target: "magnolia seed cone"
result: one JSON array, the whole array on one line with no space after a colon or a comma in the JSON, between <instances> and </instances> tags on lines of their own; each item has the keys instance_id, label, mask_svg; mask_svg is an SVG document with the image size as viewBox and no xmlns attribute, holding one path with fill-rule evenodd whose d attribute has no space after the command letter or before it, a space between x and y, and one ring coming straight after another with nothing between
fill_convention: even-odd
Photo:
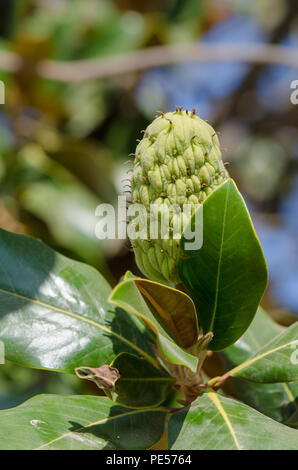
<instances>
[{"instance_id":1,"label":"magnolia seed cone","mask_svg":"<svg viewBox=\"0 0 298 470\"><path fill-rule=\"evenodd\" d=\"M186 204L190 205L192 213L228 176L222 161L219 140L213 128L206 122L191 112L177 109L177 111L164 114L157 118L149 125L136 149L132 182L132 197L131 202L141 204L145 207L148 226L152 215L149 204L156 204L160 213L174 206L182 208ZM139 238L131 240L138 267L149 279L169 284L178 284L179 280L177 265L180 255L180 244L179 239L173 237L173 226L177 217L184 217L185 225L185 214L175 212L170 216L169 233L168 238L151 239L149 230L145 238ZM129 219L130 224L138 225L137 216Z\"/></svg>"}]
</instances>

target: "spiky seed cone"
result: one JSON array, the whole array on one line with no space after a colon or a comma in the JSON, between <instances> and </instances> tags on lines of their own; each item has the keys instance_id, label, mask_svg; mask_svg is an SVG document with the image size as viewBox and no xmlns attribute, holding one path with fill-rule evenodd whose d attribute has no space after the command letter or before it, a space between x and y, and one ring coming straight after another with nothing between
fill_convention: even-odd
<instances>
[{"instance_id":1,"label":"spiky seed cone","mask_svg":"<svg viewBox=\"0 0 298 470\"><path fill-rule=\"evenodd\" d=\"M132 181L132 202L143 204L146 208L148 224L151 216L149 204L158 204L160 213L171 205L178 205L182 210L184 204L189 204L193 210L198 204L202 203L211 192L224 182L228 175L222 161L219 140L213 128L206 122L191 112L178 109L176 111L164 114L157 118L149 125L136 149L135 164ZM175 284L179 282L177 263L180 255L179 240L173 238L172 233L174 215L170 220L169 239L151 239L136 239L132 241L137 264L140 269L148 278L160 282ZM133 218L129 223L134 223Z\"/></svg>"}]
</instances>

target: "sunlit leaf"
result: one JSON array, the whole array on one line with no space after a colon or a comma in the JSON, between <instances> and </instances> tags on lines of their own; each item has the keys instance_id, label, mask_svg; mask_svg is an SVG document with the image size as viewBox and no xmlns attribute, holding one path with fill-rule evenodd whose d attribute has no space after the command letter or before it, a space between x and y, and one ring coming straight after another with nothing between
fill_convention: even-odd
<instances>
[{"instance_id":1,"label":"sunlit leaf","mask_svg":"<svg viewBox=\"0 0 298 470\"><path fill-rule=\"evenodd\" d=\"M254 355L246 361L233 369L230 373L230 376L237 377L258 383L266 383L289 382L298 380L298 360L297 356L298 344L298 322L288 328L263 347Z\"/></svg>"},{"instance_id":2,"label":"sunlit leaf","mask_svg":"<svg viewBox=\"0 0 298 470\"><path fill-rule=\"evenodd\" d=\"M0 230L0 339L4 342L6 359L29 367L50 369L73 373L75 368L85 364L95 367L111 363L115 356L121 352L135 353L155 364L149 344L146 340L147 330L142 323L119 308L114 308L108 304L107 299L111 291L110 287L103 277L94 269L86 265L69 259L57 253L39 241L32 238Z\"/></svg>"},{"instance_id":3,"label":"sunlit leaf","mask_svg":"<svg viewBox=\"0 0 298 470\"><path fill-rule=\"evenodd\" d=\"M16 408L0 411L0 450L7 450L95 450L147 449L159 440L163 432L166 413L160 409L148 410L133 410L114 405L108 398L87 396L49 395L39 395Z\"/></svg>"},{"instance_id":4,"label":"sunlit leaf","mask_svg":"<svg viewBox=\"0 0 298 470\"><path fill-rule=\"evenodd\" d=\"M170 449L209 450L270 450L286 449L298 450L298 435L297 431L274 421L242 403L222 396L211 391L197 398L190 406L174 414L170 418L168 426L168 440Z\"/></svg>"},{"instance_id":5,"label":"sunlit leaf","mask_svg":"<svg viewBox=\"0 0 298 470\"><path fill-rule=\"evenodd\" d=\"M258 384L249 382L236 378L232 378L229 384L233 391L234 396L250 406L278 421L283 422L288 420L298 407L298 381L287 383L265 384ZM276 323L260 307L251 325L244 335L233 345L220 353L220 355L225 365L226 371L239 365L250 357L285 328Z\"/></svg>"},{"instance_id":6,"label":"sunlit leaf","mask_svg":"<svg viewBox=\"0 0 298 470\"><path fill-rule=\"evenodd\" d=\"M196 304L200 323L206 333L210 331L214 332L214 338L210 344L210 350L222 350L235 342L246 331L253 319L267 284L267 268L262 250L243 199L234 182L230 178L210 195L197 211L203 211L203 245L201 249L194 251L184 251L178 265L180 277ZM183 237L181 243L182 249L186 241Z\"/></svg>"}]
</instances>

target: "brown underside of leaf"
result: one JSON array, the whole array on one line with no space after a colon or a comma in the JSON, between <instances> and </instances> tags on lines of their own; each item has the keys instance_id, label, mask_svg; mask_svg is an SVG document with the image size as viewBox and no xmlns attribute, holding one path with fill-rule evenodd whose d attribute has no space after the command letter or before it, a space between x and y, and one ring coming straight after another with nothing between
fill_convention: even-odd
<instances>
[{"instance_id":1,"label":"brown underside of leaf","mask_svg":"<svg viewBox=\"0 0 298 470\"><path fill-rule=\"evenodd\" d=\"M117 381L120 377L119 371L115 368L111 367L108 365L104 365L98 368L94 368L82 366L75 369L75 373L80 379L87 380L94 382L100 389L112 391L114 388Z\"/></svg>"}]
</instances>

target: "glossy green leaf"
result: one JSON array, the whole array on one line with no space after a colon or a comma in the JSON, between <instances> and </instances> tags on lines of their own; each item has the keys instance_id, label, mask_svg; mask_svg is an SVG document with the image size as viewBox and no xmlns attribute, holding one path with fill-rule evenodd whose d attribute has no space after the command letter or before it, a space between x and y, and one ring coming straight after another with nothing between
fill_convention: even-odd
<instances>
[{"instance_id":1,"label":"glossy green leaf","mask_svg":"<svg viewBox=\"0 0 298 470\"><path fill-rule=\"evenodd\" d=\"M147 449L159 440L163 432L166 413L160 409L142 410L132 410L114 405L108 398L88 396L48 395L40 395L29 400L16 408L0 411L0 450L78 450Z\"/></svg>"},{"instance_id":2,"label":"glossy green leaf","mask_svg":"<svg viewBox=\"0 0 298 470\"><path fill-rule=\"evenodd\" d=\"M274 321L270 317L261 307L259 307L256 316L248 329L240 339L234 344L220 353L221 356L227 358L232 364L238 365L245 361L279 334L285 330L285 328Z\"/></svg>"},{"instance_id":3,"label":"glossy green leaf","mask_svg":"<svg viewBox=\"0 0 298 470\"><path fill-rule=\"evenodd\" d=\"M234 378L229 385L233 388L233 395L238 399L269 417L286 425L298 408L298 382L290 382L271 384L257 384Z\"/></svg>"},{"instance_id":4,"label":"glossy green leaf","mask_svg":"<svg viewBox=\"0 0 298 470\"><path fill-rule=\"evenodd\" d=\"M298 450L298 432L295 430L276 422L244 404L220 395L210 391L197 398L190 406L174 414L170 418L168 426L168 440L170 449L209 450L275 450L279 449L286 450Z\"/></svg>"},{"instance_id":5,"label":"glossy green leaf","mask_svg":"<svg viewBox=\"0 0 298 470\"><path fill-rule=\"evenodd\" d=\"M245 203L234 182L230 178L207 198L198 210L203 212L203 247L196 251L183 251L184 256L180 258L178 266L180 277L196 304L200 323L205 333L211 330L214 334L214 338L210 345L210 350L221 350L229 346L242 336L253 319L267 284L267 265L260 244L255 232ZM186 241L183 237L181 242L182 250ZM190 223L194 224L194 217Z\"/></svg>"},{"instance_id":6,"label":"glossy green leaf","mask_svg":"<svg viewBox=\"0 0 298 470\"><path fill-rule=\"evenodd\" d=\"M288 420L298 407L298 382L267 384L256 384L241 380L243 379L232 378L229 384L233 391L234 396L250 406L278 421L283 422ZM279 333L284 331L284 327L280 326L267 315L260 307L252 323L247 331L236 343L220 353L222 359L227 370L239 365L250 357Z\"/></svg>"},{"instance_id":7,"label":"glossy green leaf","mask_svg":"<svg viewBox=\"0 0 298 470\"><path fill-rule=\"evenodd\" d=\"M128 278L116 286L109 297L109 302L122 308L133 315L143 320L154 333L161 354L171 363L184 365L194 372L197 366L197 358L178 346L175 341L175 339L166 328L166 327L159 323L160 317L154 310L151 305L150 308L139 290L136 283L137 278ZM166 287L165 289L171 289Z\"/></svg>"},{"instance_id":8,"label":"glossy green leaf","mask_svg":"<svg viewBox=\"0 0 298 470\"><path fill-rule=\"evenodd\" d=\"M246 361L230 371L230 376L237 377L258 383L266 383L289 382L298 380L298 360L297 356L298 344L298 322L297 322L282 332L250 358Z\"/></svg>"},{"instance_id":9,"label":"glossy green leaf","mask_svg":"<svg viewBox=\"0 0 298 470\"><path fill-rule=\"evenodd\" d=\"M155 367L145 359L126 353L120 353L111 365L119 371L120 376L115 385L115 391L111 393L113 400L119 404L128 407L136 408L153 407L158 406L165 401L172 389L176 380Z\"/></svg>"},{"instance_id":10,"label":"glossy green leaf","mask_svg":"<svg viewBox=\"0 0 298 470\"><path fill-rule=\"evenodd\" d=\"M93 268L60 255L39 241L28 237L0 230L0 338L5 344L5 351L7 359L25 366L50 369L73 373L75 368L85 364L95 367L110 363L119 352L128 352L140 355L155 364L149 344L145 340L147 331L143 324L120 309L114 308L106 302L111 290L103 277Z\"/></svg>"}]
</instances>

